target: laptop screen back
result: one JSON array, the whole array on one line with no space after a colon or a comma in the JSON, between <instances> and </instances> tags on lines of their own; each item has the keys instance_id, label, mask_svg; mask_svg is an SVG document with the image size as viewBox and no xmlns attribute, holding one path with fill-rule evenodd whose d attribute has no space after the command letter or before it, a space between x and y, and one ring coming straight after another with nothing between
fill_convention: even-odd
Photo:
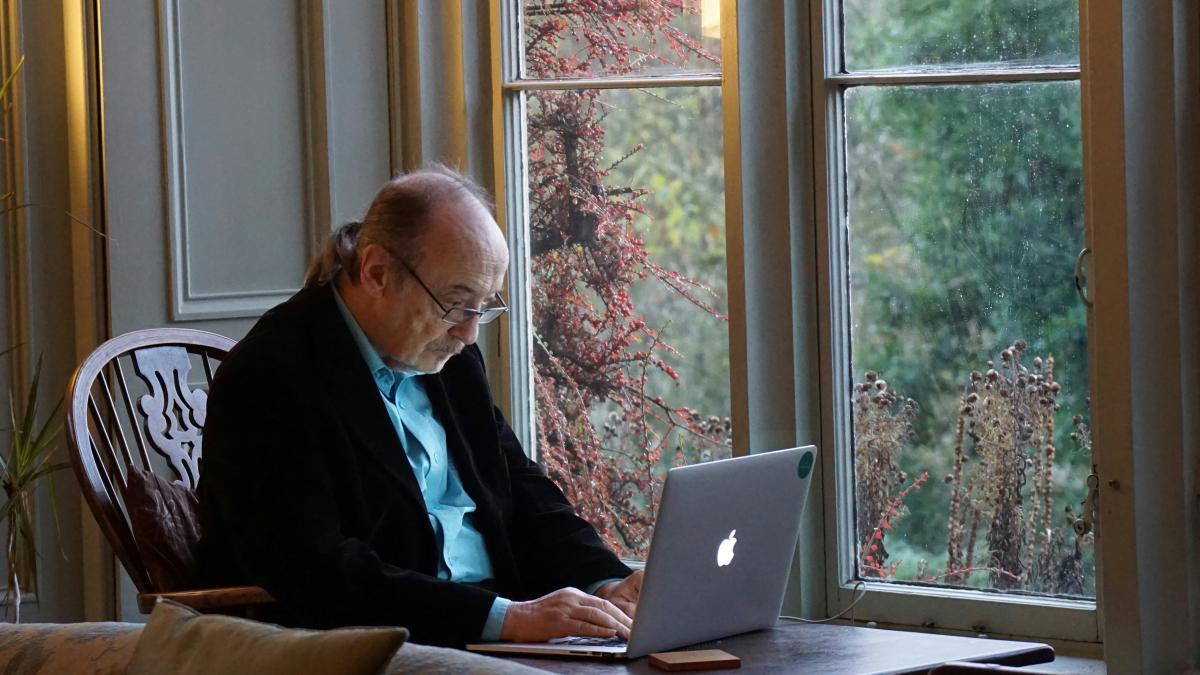
<instances>
[{"instance_id":1,"label":"laptop screen back","mask_svg":"<svg viewBox=\"0 0 1200 675\"><path fill-rule=\"evenodd\" d=\"M796 548L800 519L815 465L816 448L807 446L677 468L669 472L660 504L628 655L633 657L758 629L774 625L781 609L790 563Z\"/></svg>"}]
</instances>

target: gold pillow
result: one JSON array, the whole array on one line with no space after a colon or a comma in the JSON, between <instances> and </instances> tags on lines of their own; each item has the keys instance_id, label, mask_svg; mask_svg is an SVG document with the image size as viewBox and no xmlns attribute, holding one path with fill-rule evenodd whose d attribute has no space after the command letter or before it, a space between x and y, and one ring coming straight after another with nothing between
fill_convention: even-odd
<instances>
[{"instance_id":1,"label":"gold pillow","mask_svg":"<svg viewBox=\"0 0 1200 675\"><path fill-rule=\"evenodd\" d=\"M138 642L128 669L128 675L235 675L241 673L260 675L299 673L306 675L378 675L409 635L405 628L348 628L325 631L290 629L244 619L215 615L202 615L178 603L159 599Z\"/></svg>"}]
</instances>

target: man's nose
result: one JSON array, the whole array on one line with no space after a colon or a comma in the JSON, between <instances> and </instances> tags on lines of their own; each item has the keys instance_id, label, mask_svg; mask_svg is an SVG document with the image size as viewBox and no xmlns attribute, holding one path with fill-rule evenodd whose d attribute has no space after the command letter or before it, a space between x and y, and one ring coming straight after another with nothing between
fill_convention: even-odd
<instances>
[{"instance_id":1,"label":"man's nose","mask_svg":"<svg viewBox=\"0 0 1200 675\"><path fill-rule=\"evenodd\" d=\"M456 324L449 329L448 333L460 341L465 345L472 345L477 339L479 331L479 322L477 317L474 317L467 322L460 324Z\"/></svg>"}]
</instances>

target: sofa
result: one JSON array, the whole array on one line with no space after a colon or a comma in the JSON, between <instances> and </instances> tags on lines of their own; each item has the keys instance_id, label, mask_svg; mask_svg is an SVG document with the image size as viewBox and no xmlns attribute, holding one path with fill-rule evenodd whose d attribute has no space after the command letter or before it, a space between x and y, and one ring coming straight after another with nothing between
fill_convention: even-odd
<instances>
[{"instance_id":1,"label":"sofa","mask_svg":"<svg viewBox=\"0 0 1200 675\"><path fill-rule=\"evenodd\" d=\"M8 675L61 674L82 675L121 675L125 673L144 626L136 623L102 622L60 624L0 624L0 673ZM381 672L385 675L404 673L437 673L518 674L543 672L512 662L457 650L405 643Z\"/></svg>"}]
</instances>

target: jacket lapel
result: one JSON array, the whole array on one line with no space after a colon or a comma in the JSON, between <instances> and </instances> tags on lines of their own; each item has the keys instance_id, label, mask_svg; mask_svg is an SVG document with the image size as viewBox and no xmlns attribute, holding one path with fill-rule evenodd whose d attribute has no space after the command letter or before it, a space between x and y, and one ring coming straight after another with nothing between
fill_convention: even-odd
<instances>
[{"instance_id":1,"label":"jacket lapel","mask_svg":"<svg viewBox=\"0 0 1200 675\"><path fill-rule=\"evenodd\" d=\"M425 511L425 504L413 471L403 450L374 380L365 363L351 334L335 304L330 287L327 285L314 289L322 295L316 299L313 332L318 353L324 357L320 359L323 383L336 414L359 440L366 450L399 484L402 490L412 502L412 507Z\"/></svg>"},{"instance_id":2,"label":"jacket lapel","mask_svg":"<svg viewBox=\"0 0 1200 675\"><path fill-rule=\"evenodd\" d=\"M456 391L454 378L449 375L449 366L439 374L426 376L422 378L436 418L441 422L445 430L448 453L467 493L475 503L474 524L483 536L492 564L494 576L502 588L515 588L516 570L507 534L500 515L501 509L493 491L485 486L481 470L488 471L487 467L477 466L477 455L471 452L467 435L469 430L463 426L465 419L459 414L455 403L470 399L472 393ZM470 419L476 424L485 423L481 420ZM458 355L455 359L466 358Z\"/></svg>"}]
</instances>

